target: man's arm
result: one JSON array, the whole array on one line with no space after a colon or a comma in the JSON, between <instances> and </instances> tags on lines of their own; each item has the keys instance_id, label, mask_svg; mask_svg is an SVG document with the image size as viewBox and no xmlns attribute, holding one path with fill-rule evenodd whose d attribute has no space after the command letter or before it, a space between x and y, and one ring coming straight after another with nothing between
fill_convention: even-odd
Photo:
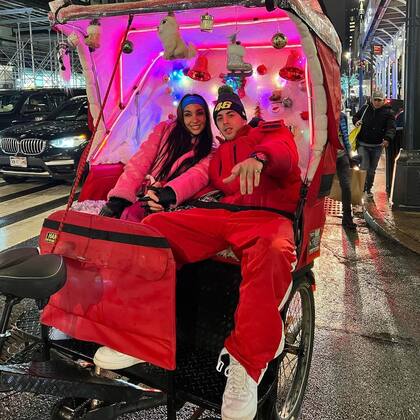
<instances>
[{"instance_id":1,"label":"man's arm","mask_svg":"<svg viewBox=\"0 0 420 420\"><path fill-rule=\"evenodd\" d=\"M387 116L386 123L384 138L384 141L388 142L388 143L393 141L396 133L396 125L395 116L393 112L389 111Z\"/></svg>"},{"instance_id":2,"label":"man's arm","mask_svg":"<svg viewBox=\"0 0 420 420\"><path fill-rule=\"evenodd\" d=\"M368 105L364 105L366 106L362 106L357 113L353 116L352 120L354 125L360 120L365 110Z\"/></svg>"}]
</instances>

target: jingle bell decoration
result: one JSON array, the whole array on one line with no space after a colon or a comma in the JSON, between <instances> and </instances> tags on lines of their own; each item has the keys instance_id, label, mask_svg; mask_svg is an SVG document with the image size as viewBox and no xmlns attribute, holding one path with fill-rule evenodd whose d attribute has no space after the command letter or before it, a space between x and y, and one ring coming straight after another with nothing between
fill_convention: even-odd
<instances>
[{"instance_id":1,"label":"jingle bell decoration","mask_svg":"<svg viewBox=\"0 0 420 420\"><path fill-rule=\"evenodd\" d=\"M203 55L199 55L197 58L195 63L193 67L188 71L187 76L194 80L199 81L207 81L211 79L211 75L208 71L208 59Z\"/></svg>"},{"instance_id":2,"label":"jingle bell decoration","mask_svg":"<svg viewBox=\"0 0 420 420\"><path fill-rule=\"evenodd\" d=\"M279 74L282 78L291 81L302 81L305 77L304 66L302 57L296 50L292 50L290 53L285 66L279 70Z\"/></svg>"},{"instance_id":3,"label":"jingle bell decoration","mask_svg":"<svg viewBox=\"0 0 420 420\"><path fill-rule=\"evenodd\" d=\"M128 54L132 53L134 48L133 47L133 43L131 41L127 40L126 40L123 45L122 49L123 53Z\"/></svg>"},{"instance_id":4,"label":"jingle bell decoration","mask_svg":"<svg viewBox=\"0 0 420 420\"><path fill-rule=\"evenodd\" d=\"M257 67L257 73L260 75L264 75L266 74L268 70L266 66L263 64L262 64Z\"/></svg>"},{"instance_id":5,"label":"jingle bell decoration","mask_svg":"<svg viewBox=\"0 0 420 420\"><path fill-rule=\"evenodd\" d=\"M272 44L273 47L277 49L281 49L285 47L287 45L288 39L284 34L279 32L279 33L274 34L271 40Z\"/></svg>"},{"instance_id":6,"label":"jingle bell decoration","mask_svg":"<svg viewBox=\"0 0 420 420\"><path fill-rule=\"evenodd\" d=\"M213 16L206 13L206 14L201 16L200 26L200 30L203 32L212 32L214 23L214 19Z\"/></svg>"}]
</instances>

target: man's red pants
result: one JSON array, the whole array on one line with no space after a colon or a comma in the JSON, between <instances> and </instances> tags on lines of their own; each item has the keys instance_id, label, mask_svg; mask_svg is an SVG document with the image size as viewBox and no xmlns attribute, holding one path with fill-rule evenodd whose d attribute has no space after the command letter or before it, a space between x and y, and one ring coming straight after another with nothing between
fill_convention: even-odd
<instances>
[{"instance_id":1,"label":"man's red pants","mask_svg":"<svg viewBox=\"0 0 420 420\"><path fill-rule=\"evenodd\" d=\"M245 367L249 375L258 382L262 372L270 361L279 354L283 345L283 325L279 311L286 301L290 292L292 266L296 259L292 224L290 220L278 214L266 211L246 211L234 212L218 209L192 209L180 212L158 213L147 217L143 223L154 227L168 239L177 262L182 264L195 262L206 259L231 246L236 255L241 259L242 282L240 287L239 302L235 315L235 328L225 342L225 346L228 352Z\"/></svg>"}]
</instances>

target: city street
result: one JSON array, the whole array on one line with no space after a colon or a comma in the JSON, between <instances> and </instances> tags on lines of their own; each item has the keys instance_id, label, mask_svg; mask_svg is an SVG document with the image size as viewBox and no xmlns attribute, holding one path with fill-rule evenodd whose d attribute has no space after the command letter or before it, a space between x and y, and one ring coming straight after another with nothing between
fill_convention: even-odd
<instances>
[{"instance_id":1,"label":"city street","mask_svg":"<svg viewBox=\"0 0 420 420\"><path fill-rule=\"evenodd\" d=\"M316 321L315 344L311 373L300 419L334 420L347 419L415 420L420 416L419 390L420 386L420 333L418 321L420 317L420 273L419 256L379 237L367 227L360 211L357 215L357 233L346 233L341 227L341 219L333 214L328 217L322 245L322 256L316 263L315 271L317 283L316 297ZM48 419L49 412L56 398L26 394L1 394L0 399L0 419L5 420L35 420ZM10 212L11 200L4 199L13 187L0 184L0 211L6 220L12 221L20 226L24 224L24 211L32 211L31 221L26 224L26 237L20 237L18 243L28 239L30 243L35 243L35 231L39 228L44 212L35 217L32 212L37 199L30 194L13 199L13 206L21 212L17 215ZM125 419L153 420L164 419L164 410L153 410L121 417ZM66 186L51 186L50 201L58 200ZM179 413L178 418L182 419L194 409L188 406ZM2 234L9 231L9 236L13 237L13 223L2 228ZM48 205L48 188L44 195L42 212Z\"/></svg>"}]
</instances>

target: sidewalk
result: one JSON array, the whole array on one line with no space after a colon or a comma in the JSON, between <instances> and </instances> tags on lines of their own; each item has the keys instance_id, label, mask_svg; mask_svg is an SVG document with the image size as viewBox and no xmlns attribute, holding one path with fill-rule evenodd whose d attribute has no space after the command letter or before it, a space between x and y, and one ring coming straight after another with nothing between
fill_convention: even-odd
<instances>
[{"instance_id":1,"label":"sidewalk","mask_svg":"<svg viewBox=\"0 0 420 420\"><path fill-rule=\"evenodd\" d=\"M420 255L420 212L392 211L386 192L385 165L385 161L382 157L376 173L374 186L372 190L374 194L373 200L365 197L363 212L364 217L368 225L378 233L387 237L400 245L405 247Z\"/></svg>"}]
</instances>

